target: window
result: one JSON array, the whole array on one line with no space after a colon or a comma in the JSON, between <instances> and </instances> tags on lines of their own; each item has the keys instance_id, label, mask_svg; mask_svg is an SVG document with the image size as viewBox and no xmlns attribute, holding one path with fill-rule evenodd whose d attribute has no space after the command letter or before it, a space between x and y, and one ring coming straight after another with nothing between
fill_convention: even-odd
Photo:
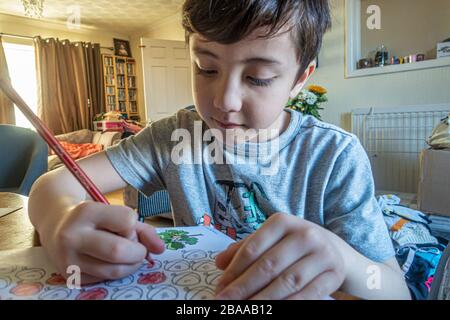
<instances>
[{"instance_id":1,"label":"window","mask_svg":"<svg viewBox=\"0 0 450 320\"><path fill-rule=\"evenodd\" d=\"M7 63L12 85L34 113L37 113L37 83L35 59L35 50L33 45L27 45L8 43L4 42L3 44ZM31 124L18 108L16 106L15 109L16 125L21 127L34 128Z\"/></svg>"}]
</instances>

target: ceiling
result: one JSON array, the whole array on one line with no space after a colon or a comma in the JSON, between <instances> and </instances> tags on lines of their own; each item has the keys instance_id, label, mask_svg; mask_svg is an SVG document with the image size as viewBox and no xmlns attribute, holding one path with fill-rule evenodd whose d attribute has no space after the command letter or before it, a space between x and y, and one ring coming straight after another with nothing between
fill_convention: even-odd
<instances>
[{"instance_id":1,"label":"ceiling","mask_svg":"<svg viewBox=\"0 0 450 320\"><path fill-rule=\"evenodd\" d=\"M132 35L142 33L146 30L151 29L152 25L178 13L184 0L114 0L110 1L104 0L44 0L43 20L55 20L63 22L67 21L70 15L79 7L81 15L81 24L106 30L111 32ZM0 12L20 16L24 16L24 9L21 0L0 0ZM76 6L74 11L72 6Z\"/></svg>"}]
</instances>

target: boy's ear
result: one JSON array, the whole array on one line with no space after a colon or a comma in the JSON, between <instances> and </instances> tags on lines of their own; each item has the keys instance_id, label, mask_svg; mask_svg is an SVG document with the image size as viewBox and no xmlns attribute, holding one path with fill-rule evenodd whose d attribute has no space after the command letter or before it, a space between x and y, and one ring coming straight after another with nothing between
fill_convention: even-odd
<instances>
[{"instance_id":1,"label":"boy's ear","mask_svg":"<svg viewBox=\"0 0 450 320\"><path fill-rule=\"evenodd\" d=\"M308 79L309 79L316 69L316 60L315 60L310 63L305 71L298 79L290 93L290 98L295 98L300 92L304 86Z\"/></svg>"}]
</instances>

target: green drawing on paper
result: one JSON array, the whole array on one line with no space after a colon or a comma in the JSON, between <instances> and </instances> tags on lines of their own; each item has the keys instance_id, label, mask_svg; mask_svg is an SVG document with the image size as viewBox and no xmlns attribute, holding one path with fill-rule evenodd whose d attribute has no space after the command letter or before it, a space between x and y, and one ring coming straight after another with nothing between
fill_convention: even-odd
<instances>
[{"instance_id":1,"label":"green drawing on paper","mask_svg":"<svg viewBox=\"0 0 450 320\"><path fill-rule=\"evenodd\" d=\"M187 231L177 230L167 230L159 234L159 237L163 240L166 245L166 248L170 250L177 250L185 248L186 245L193 245L197 244L199 238L195 238L202 235L200 234L194 235L190 235Z\"/></svg>"}]
</instances>

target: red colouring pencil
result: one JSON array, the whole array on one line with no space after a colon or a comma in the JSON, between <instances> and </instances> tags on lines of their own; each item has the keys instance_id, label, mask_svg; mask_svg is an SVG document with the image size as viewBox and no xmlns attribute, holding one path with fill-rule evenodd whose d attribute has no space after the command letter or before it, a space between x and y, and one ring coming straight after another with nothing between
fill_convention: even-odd
<instances>
[{"instance_id":1,"label":"red colouring pencil","mask_svg":"<svg viewBox=\"0 0 450 320\"><path fill-rule=\"evenodd\" d=\"M0 87L3 91L10 99L21 111L35 128L37 131L55 153L84 188L94 201L110 204L104 196L77 163L73 160L69 154L61 145L44 123L36 116L14 89L9 81L0 78Z\"/></svg>"}]
</instances>

